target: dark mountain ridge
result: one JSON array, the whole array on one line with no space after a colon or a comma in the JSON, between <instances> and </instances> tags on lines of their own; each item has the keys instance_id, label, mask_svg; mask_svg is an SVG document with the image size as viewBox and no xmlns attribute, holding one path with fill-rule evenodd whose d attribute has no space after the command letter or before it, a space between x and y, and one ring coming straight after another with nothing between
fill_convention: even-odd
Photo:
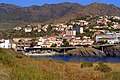
<instances>
[{"instance_id":1,"label":"dark mountain ridge","mask_svg":"<svg viewBox=\"0 0 120 80\"><path fill-rule=\"evenodd\" d=\"M5 3L0 4L0 24L7 23L23 23L40 22L44 22L48 21L52 22L55 21L59 22L74 19L81 16L92 15L115 15L120 16L120 8L110 4L97 3L97 2L91 4L86 6L81 5L77 3L73 3L65 2L64 3L54 4L46 4L42 6L33 5L28 7L23 7L10 4L3 4Z\"/></svg>"}]
</instances>

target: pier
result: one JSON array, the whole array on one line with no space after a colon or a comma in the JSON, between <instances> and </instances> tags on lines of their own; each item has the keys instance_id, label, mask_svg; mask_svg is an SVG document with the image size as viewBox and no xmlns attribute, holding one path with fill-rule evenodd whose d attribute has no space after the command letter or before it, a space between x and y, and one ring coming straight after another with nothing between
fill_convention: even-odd
<instances>
[{"instance_id":1,"label":"pier","mask_svg":"<svg viewBox=\"0 0 120 80\"><path fill-rule=\"evenodd\" d=\"M72 49L76 49L76 47L54 47L46 48L48 47L36 48L32 47L30 48L26 48L26 51L30 52L28 51L33 51L42 50L40 51L44 50L48 50L57 52L61 53L65 53L67 51Z\"/></svg>"}]
</instances>

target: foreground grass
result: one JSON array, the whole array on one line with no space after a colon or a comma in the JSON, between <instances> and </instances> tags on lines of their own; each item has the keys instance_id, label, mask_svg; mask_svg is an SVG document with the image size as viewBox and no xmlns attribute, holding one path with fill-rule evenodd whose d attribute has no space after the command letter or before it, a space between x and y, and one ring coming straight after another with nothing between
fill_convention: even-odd
<instances>
[{"instance_id":1,"label":"foreground grass","mask_svg":"<svg viewBox=\"0 0 120 80\"><path fill-rule=\"evenodd\" d=\"M98 63L94 63L93 66L94 67L89 67L81 68L81 63L64 62L60 61L54 61L50 59L40 59L42 60L33 59L29 57L23 55L19 52L17 52L11 49L0 49L0 80L120 80L120 63L114 63L116 64L108 63L104 63L113 69L112 70L112 71L105 73L99 71L95 71L94 68Z\"/></svg>"}]
</instances>

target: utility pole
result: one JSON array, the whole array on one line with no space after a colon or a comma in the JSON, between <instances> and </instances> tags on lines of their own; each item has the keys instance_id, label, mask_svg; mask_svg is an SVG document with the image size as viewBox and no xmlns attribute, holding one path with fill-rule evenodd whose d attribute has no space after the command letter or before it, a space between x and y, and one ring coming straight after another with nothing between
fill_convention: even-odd
<instances>
[{"instance_id":1,"label":"utility pole","mask_svg":"<svg viewBox=\"0 0 120 80\"><path fill-rule=\"evenodd\" d=\"M102 51L104 51L104 47L102 47Z\"/></svg>"},{"instance_id":2,"label":"utility pole","mask_svg":"<svg viewBox=\"0 0 120 80\"><path fill-rule=\"evenodd\" d=\"M64 50L64 55L65 53L65 48Z\"/></svg>"}]
</instances>

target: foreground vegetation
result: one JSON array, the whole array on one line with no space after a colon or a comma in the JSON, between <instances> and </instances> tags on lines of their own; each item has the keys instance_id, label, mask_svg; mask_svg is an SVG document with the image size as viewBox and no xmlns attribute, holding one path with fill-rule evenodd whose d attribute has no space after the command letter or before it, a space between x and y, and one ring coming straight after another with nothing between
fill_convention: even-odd
<instances>
[{"instance_id":1,"label":"foreground vegetation","mask_svg":"<svg viewBox=\"0 0 120 80\"><path fill-rule=\"evenodd\" d=\"M82 63L66 62L58 61L54 61L50 59L40 59L42 60L33 59L29 57L23 55L19 52L15 51L11 49L0 49L0 79L3 80L120 80L120 63L101 63L103 62L95 63L88 63L84 62ZM108 70L105 72L101 71L103 70Z\"/></svg>"}]
</instances>

